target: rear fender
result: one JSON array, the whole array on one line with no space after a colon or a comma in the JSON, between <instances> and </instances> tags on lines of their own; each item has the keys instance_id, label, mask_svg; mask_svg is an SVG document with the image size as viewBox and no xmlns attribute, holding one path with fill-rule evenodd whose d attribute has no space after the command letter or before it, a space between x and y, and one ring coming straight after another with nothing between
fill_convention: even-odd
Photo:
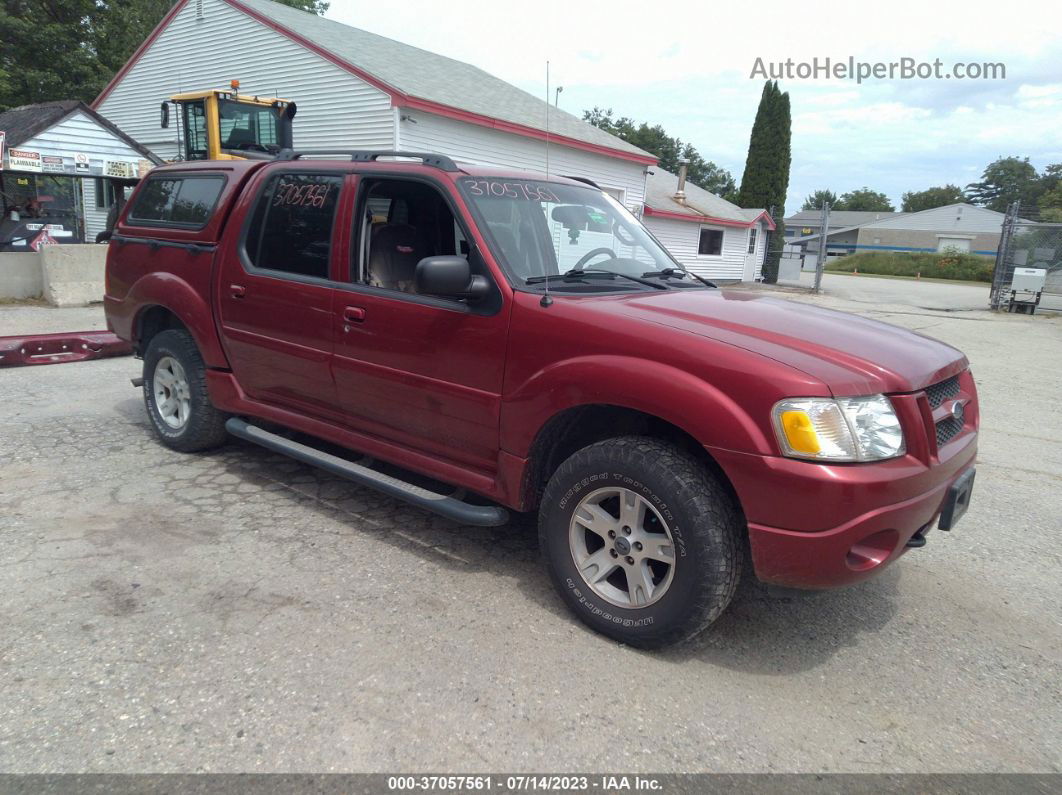
<instances>
[{"instance_id":1,"label":"rear fender","mask_svg":"<svg viewBox=\"0 0 1062 795\"><path fill-rule=\"evenodd\" d=\"M719 389L690 373L671 366L634 357L607 355L578 357L554 364L540 371L504 399L501 420L501 441L503 450L521 457L529 456L536 435L551 417L567 409L585 405L609 405L636 410L666 421L683 430L703 445L767 455L771 453L771 446L763 431L741 407Z\"/></svg>"},{"instance_id":2,"label":"rear fender","mask_svg":"<svg viewBox=\"0 0 1062 795\"><path fill-rule=\"evenodd\" d=\"M173 313L189 330L207 367L214 368L229 368L228 362L220 343L209 301L184 280L170 273L162 272L151 272L133 284L125 301L139 307L132 329L133 341L139 348L139 337L141 321L145 312L155 306L163 307Z\"/></svg>"}]
</instances>

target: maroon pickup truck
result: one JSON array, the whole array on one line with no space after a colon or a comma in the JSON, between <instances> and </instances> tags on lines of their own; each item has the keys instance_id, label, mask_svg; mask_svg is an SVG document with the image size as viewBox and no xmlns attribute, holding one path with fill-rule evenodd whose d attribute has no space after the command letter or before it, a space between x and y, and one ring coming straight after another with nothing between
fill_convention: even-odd
<instances>
[{"instance_id":1,"label":"maroon pickup truck","mask_svg":"<svg viewBox=\"0 0 1062 795\"><path fill-rule=\"evenodd\" d=\"M223 443L230 434L323 468L468 525L501 525L511 511L537 511L541 546L554 585L575 614L593 628L634 646L659 646L691 636L720 616L748 567L763 582L819 589L858 582L922 544L931 526L950 529L969 503L976 451L979 402L963 353L930 338L863 318L748 292L720 290L680 266L624 206L586 180L458 165L444 156L416 153L283 151L275 160L184 163L157 168L140 184L112 233L107 266L107 324L142 356L144 400L159 439L176 450L197 452Z\"/></svg>"}]
</instances>

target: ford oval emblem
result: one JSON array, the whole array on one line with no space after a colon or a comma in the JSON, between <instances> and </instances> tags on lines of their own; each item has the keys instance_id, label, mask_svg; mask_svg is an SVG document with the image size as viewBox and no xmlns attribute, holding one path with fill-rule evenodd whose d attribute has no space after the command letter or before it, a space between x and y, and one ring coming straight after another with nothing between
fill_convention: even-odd
<instances>
[{"instance_id":1,"label":"ford oval emblem","mask_svg":"<svg viewBox=\"0 0 1062 795\"><path fill-rule=\"evenodd\" d=\"M964 406L962 402L956 401L952 404L951 413L952 418L958 421L962 421L964 417Z\"/></svg>"}]
</instances>

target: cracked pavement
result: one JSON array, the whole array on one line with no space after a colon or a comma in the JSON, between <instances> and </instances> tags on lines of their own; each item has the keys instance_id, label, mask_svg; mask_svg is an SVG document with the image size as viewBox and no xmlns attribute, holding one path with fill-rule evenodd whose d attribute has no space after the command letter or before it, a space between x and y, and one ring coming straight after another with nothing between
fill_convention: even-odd
<instances>
[{"instance_id":1,"label":"cracked pavement","mask_svg":"<svg viewBox=\"0 0 1062 795\"><path fill-rule=\"evenodd\" d=\"M248 444L236 442L208 455L182 455L160 446L151 434L139 392L128 385L141 363L130 358L0 370L0 612L0 772L393 771L1059 771L1062 767L1062 588L1057 540L1062 529L1062 425L1056 407L1062 380L1062 319L920 309L917 295L905 304L890 281L888 302L833 295L786 297L864 313L940 337L967 352L979 384L984 417L978 478L970 511L951 534L931 532L928 543L870 582L844 590L804 595L777 593L746 581L730 609L707 634L691 644L656 653L638 652L595 635L569 616L541 570L533 520L521 517L502 529L464 528ZM35 311L0 307L0 334L32 330Z\"/></svg>"}]
</instances>

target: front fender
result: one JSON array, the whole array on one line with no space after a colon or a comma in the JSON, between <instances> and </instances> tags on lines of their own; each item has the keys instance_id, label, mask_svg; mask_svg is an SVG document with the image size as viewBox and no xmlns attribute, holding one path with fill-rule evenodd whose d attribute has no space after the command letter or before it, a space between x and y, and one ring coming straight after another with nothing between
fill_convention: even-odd
<instances>
[{"instance_id":1,"label":"front fender","mask_svg":"<svg viewBox=\"0 0 1062 795\"><path fill-rule=\"evenodd\" d=\"M131 328L132 340L137 346L141 318L144 312L154 306L160 306L170 311L186 326L193 337L207 367L214 368L228 368L229 364L220 344L211 307L207 298L198 290L179 277L167 272L152 272L143 276L132 285L123 303L136 307Z\"/></svg>"},{"instance_id":2,"label":"front fender","mask_svg":"<svg viewBox=\"0 0 1062 795\"><path fill-rule=\"evenodd\" d=\"M763 431L742 407L718 388L695 375L670 365L622 355L594 355L576 357L553 364L537 372L503 400L501 419L501 446L506 451L520 457L528 457L535 436L550 418L564 410L584 405L603 404L636 410L666 421L682 429L702 444L750 453L771 454L771 446Z\"/></svg>"}]
</instances>

